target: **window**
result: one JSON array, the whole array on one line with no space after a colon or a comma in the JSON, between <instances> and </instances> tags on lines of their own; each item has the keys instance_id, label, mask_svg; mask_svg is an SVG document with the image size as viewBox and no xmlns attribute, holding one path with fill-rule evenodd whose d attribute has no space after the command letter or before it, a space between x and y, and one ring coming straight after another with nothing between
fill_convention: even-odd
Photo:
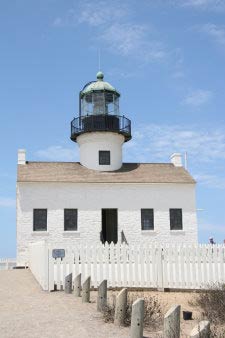
<instances>
[{"instance_id":1,"label":"window","mask_svg":"<svg viewBox=\"0 0 225 338\"><path fill-rule=\"evenodd\" d=\"M141 209L141 222L142 230L154 230L154 213L153 209Z\"/></svg>"},{"instance_id":2,"label":"window","mask_svg":"<svg viewBox=\"0 0 225 338\"><path fill-rule=\"evenodd\" d=\"M64 231L76 231L77 229L77 209L64 209Z\"/></svg>"},{"instance_id":3,"label":"window","mask_svg":"<svg viewBox=\"0 0 225 338\"><path fill-rule=\"evenodd\" d=\"M47 231L47 209L33 209L33 231Z\"/></svg>"},{"instance_id":4,"label":"window","mask_svg":"<svg viewBox=\"0 0 225 338\"><path fill-rule=\"evenodd\" d=\"M110 151L99 151L99 165L110 165Z\"/></svg>"},{"instance_id":5,"label":"window","mask_svg":"<svg viewBox=\"0 0 225 338\"><path fill-rule=\"evenodd\" d=\"M170 230L182 230L183 226L182 221L182 209L170 209Z\"/></svg>"}]
</instances>

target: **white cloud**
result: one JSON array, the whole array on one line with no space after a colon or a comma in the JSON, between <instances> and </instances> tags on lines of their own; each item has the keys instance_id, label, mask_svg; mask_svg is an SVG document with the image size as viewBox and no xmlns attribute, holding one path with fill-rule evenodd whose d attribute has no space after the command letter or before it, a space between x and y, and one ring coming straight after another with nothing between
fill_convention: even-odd
<instances>
[{"instance_id":1,"label":"white cloud","mask_svg":"<svg viewBox=\"0 0 225 338\"><path fill-rule=\"evenodd\" d=\"M194 91L193 91L186 96L182 102L183 103L191 106L198 107L207 103L212 99L213 95L212 91L199 89Z\"/></svg>"},{"instance_id":2,"label":"white cloud","mask_svg":"<svg viewBox=\"0 0 225 338\"><path fill-rule=\"evenodd\" d=\"M223 11L225 8L225 4L224 0L171 0L172 3L180 7L192 8L197 9L204 10L208 10Z\"/></svg>"},{"instance_id":3,"label":"white cloud","mask_svg":"<svg viewBox=\"0 0 225 338\"><path fill-rule=\"evenodd\" d=\"M126 57L135 58L142 62L162 61L168 54L164 45L159 39L155 30L153 30L150 24L146 25L137 22L134 18L135 13L132 12L130 4L128 3L123 4L119 1L113 1L106 4L105 1L99 1L95 2L91 1L84 1L86 2L81 2L76 11L74 9L70 9L63 17L58 17L54 20L53 25L58 27L63 26L75 26L83 24L92 28L92 38L95 42L95 45L101 46L109 50L113 53Z\"/></svg>"},{"instance_id":4,"label":"white cloud","mask_svg":"<svg viewBox=\"0 0 225 338\"><path fill-rule=\"evenodd\" d=\"M111 22L116 22L128 16L129 12L129 7L122 3L117 1L112 1L106 5L105 1L86 1L82 3L80 10L78 21L80 23L84 23L95 27L110 23Z\"/></svg>"},{"instance_id":5,"label":"white cloud","mask_svg":"<svg viewBox=\"0 0 225 338\"><path fill-rule=\"evenodd\" d=\"M0 197L0 207L15 207L15 199L10 198Z\"/></svg>"},{"instance_id":6,"label":"white cloud","mask_svg":"<svg viewBox=\"0 0 225 338\"><path fill-rule=\"evenodd\" d=\"M201 129L197 126L190 127L186 127L178 125L164 125L150 124L148 125L139 125L133 133L133 139L125 145L125 154L126 160L131 161L136 160L141 162L160 161L168 161L170 155L174 152L182 152L180 153L188 152L188 156L191 162L197 164L217 162L219 160L225 160L225 136L223 128L219 129L208 130Z\"/></svg>"},{"instance_id":7,"label":"white cloud","mask_svg":"<svg viewBox=\"0 0 225 338\"><path fill-rule=\"evenodd\" d=\"M166 56L166 52L163 44L152 37L148 27L140 24L126 23L114 23L104 30L103 33L99 34L98 38L105 43L107 47L113 52L123 56L127 56L134 57L140 59L145 62L163 60Z\"/></svg>"},{"instance_id":8,"label":"white cloud","mask_svg":"<svg viewBox=\"0 0 225 338\"><path fill-rule=\"evenodd\" d=\"M60 146L51 146L45 149L38 150L35 154L40 160L55 161L76 161L76 160L78 157L78 153L76 148L73 149Z\"/></svg>"},{"instance_id":9,"label":"white cloud","mask_svg":"<svg viewBox=\"0 0 225 338\"><path fill-rule=\"evenodd\" d=\"M223 46L225 46L225 30L224 26L220 26L210 23L206 24L205 24L198 28L199 31L204 33L208 35L210 37L215 41Z\"/></svg>"}]
</instances>

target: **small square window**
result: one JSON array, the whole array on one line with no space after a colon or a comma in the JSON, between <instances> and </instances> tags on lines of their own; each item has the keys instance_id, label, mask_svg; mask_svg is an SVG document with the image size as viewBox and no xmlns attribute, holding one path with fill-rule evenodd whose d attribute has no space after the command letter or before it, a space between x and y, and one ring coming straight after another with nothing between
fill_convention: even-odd
<instances>
[{"instance_id":1,"label":"small square window","mask_svg":"<svg viewBox=\"0 0 225 338\"><path fill-rule=\"evenodd\" d=\"M33 231L47 231L47 209L33 209Z\"/></svg>"},{"instance_id":2,"label":"small square window","mask_svg":"<svg viewBox=\"0 0 225 338\"><path fill-rule=\"evenodd\" d=\"M64 231L76 231L77 229L77 209L64 209Z\"/></svg>"},{"instance_id":3,"label":"small square window","mask_svg":"<svg viewBox=\"0 0 225 338\"><path fill-rule=\"evenodd\" d=\"M141 209L141 222L142 230L154 230L154 210L152 209Z\"/></svg>"},{"instance_id":4,"label":"small square window","mask_svg":"<svg viewBox=\"0 0 225 338\"><path fill-rule=\"evenodd\" d=\"M181 230L183 229L182 214L182 209L181 209L175 208L177 209L170 209L170 230Z\"/></svg>"},{"instance_id":5,"label":"small square window","mask_svg":"<svg viewBox=\"0 0 225 338\"><path fill-rule=\"evenodd\" d=\"M99 151L99 165L110 165L110 151Z\"/></svg>"}]
</instances>

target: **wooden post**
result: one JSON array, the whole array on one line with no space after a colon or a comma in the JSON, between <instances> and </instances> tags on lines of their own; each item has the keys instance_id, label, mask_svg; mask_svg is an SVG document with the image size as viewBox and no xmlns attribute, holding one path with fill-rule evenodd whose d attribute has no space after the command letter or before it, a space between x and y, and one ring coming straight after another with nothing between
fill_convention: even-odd
<instances>
[{"instance_id":1,"label":"wooden post","mask_svg":"<svg viewBox=\"0 0 225 338\"><path fill-rule=\"evenodd\" d=\"M127 290L128 289L124 288L119 293L116 298L116 305L115 310L114 323L119 326L124 324L126 314L127 300Z\"/></svg>"},{"instance_id":2,"label":"wooden post","mask_svg":"<svg viewBox=\"0 0 225 338\"><path fill-rule=\"evenodd\" d=\"M133 303L132 307L131 326L131 338L142 338L143 336L143 331L144 313L144 299L138 299Z\"/></svg>"},{"instance_id":3,"label":"wooden post","mask_svg":"<svg viewBox=\"0 0 225 338\"><path fill-rule=\"evenodd\" d=\"M81 295L81 274L82 273L78 274L74 280L74 294L76 297L80 297Z\"/></svg>"},{"instance_id":4,"label":"wooden post","mask_svg":"<svg viewBox=\"0 0 225 338\"><path fill-rule=\"evenodd\" d=\"M65 293L69 294L72 293L72 273L71 273L65 277Z\"/></svg>"},{"instance_id":5,"label":"wooden post","mask_svg":"<svg viewBox=\"0 0 225 338\"><path fill-rule=\"evenodd\" d=\"M197 325L193 329L190 334L190 338L210 338L210 322L208 321L202 321Z\"/></svg>"},{"instance_id":6,"label":"wooden post","mask_svg":"<svg viewBox=\"0 0 225 338\"><path fill-rule=\"evenodd\" d=\"M97 305L97 311L103 312L107 304L107 280L103 280L99 286L98 290Z\"/></svg>"},{"instance_id":7,"label":"wooden post","mask_svg":"<svg viewBox=\"0 0 225 338\"><path fill-rule=\"evenodd\" d=\"M173 305L168 311L164 317L164 324L163 337L166 338L180 338L180 314L181 306L179 305Z\"/></svg>"},{"instance_id":8,"label":"wooden post","mask_svg":"<svg viewBox=\"0 0 225 338\"><path fill-rule=\"evenodd\" d=\"M90 301L90 287L91 277L89 276L84 282L82 288L82 302L89 303Z\"/></svg>"}]
</instances>

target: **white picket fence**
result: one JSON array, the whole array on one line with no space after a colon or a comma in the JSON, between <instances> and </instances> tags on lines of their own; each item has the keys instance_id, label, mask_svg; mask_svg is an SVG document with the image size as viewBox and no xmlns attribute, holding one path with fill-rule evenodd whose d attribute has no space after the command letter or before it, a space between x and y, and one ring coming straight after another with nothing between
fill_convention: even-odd
<instances>
[{"instance_id":1,"label":"white picket fence","mask_svg":"<svg viewBox=\"0 0 225 338\"><path fill-rule=\"evenodd\" d=\"M16 266L16 259L14 258L0 258L0 270L9 270L14 269L12 268Z\"/></svg>"},{"instance_id":2,"label":"white picket fence","mask_svg":"<svg viewBox=\"0 0 225 338\"><path fill-rule=\"evenodd\" d=\"M64 284L65 276L72 272L74 277L81 272L83 280L90 275L93 287L97 287L103 279L108 279L108 287L174 288L179 289L195 289L206 288L215 283L225 283L225 245L194 245L190 246L180 245L169 246L149 245L135 246L119 245L105 245L93 246L89 245L72 247L63 245L51 246L44 243L38 243L30 246L31 257L30 268L39 282L45 290L60 290L64 288ZM54 259L52 256L52 249L65 249L65 258L60 258Z\"/></svg>"}]
</instances>

